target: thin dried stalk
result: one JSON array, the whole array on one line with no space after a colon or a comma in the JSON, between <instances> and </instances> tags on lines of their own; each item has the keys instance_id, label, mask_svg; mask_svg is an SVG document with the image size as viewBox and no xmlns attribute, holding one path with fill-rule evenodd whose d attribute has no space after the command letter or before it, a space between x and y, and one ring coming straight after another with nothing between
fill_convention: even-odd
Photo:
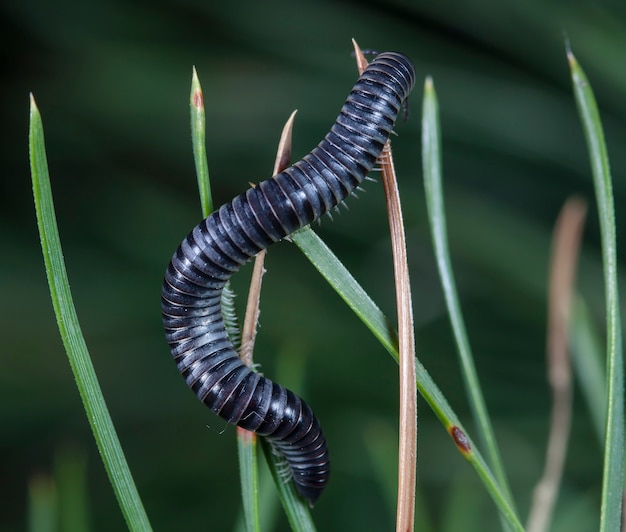
<instances>
[{"instance_id":1,"label":"thin dried stalk","mask_svg":"<svg viewBox=\"0 0 626 532\"><path fill-rule=\"evenodd\" d=\"M379 159L381 169L389 220L393 255L397 305L399 342L400 418L398 481L398 502L396 520L396 531L403 532L413 531L414 525L417 452L417 401L415 351L412 305L406 248L406 242L400 201L393 159L389 142L387 142ZM367 62L356 42L353 40L359 73L366 68Z\"/></svg>"},{"instance_id":2,"label":"thin dried stalk","mask_svg":"<svg viewBox=\"0 0 626 532\"><path fill-rule=\"evenodd\" d=\"M581 238L587 207L581 199L571 198L565 203L554 229L548 307L548 331L547 346L548 380L552 390L553 402L544 473L534 490L532 507L529 515L527 527L528 532L543 532L549 528L562 476L571 424L572 406L571 362L568 350L568 326Z\"/></svg>"},{"instance_id":3,"label":"thin dried stalk","mask_svg":"<svg viewBox=\"0 0 626 532\"><path fill-rule=\"evenodd\" d=\"M253 353L260 311L260 294L262 281L262 277L265 272L264 265L264 261L266 250L264 249L256 255L247 302L241 342L240 357L244 363L250 367L252 366ZM285 124L280 138L274 165L273 175L280 173L288 166L291 159L292 149L292 132L296 111L294 111Z\"/></svg>"}]
</instances>

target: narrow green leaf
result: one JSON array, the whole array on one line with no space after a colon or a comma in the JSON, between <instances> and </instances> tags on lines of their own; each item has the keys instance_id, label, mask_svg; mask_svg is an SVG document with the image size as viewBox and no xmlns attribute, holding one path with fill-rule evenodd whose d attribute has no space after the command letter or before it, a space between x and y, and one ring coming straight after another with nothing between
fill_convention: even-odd
<instances>
[{"instance_id":1,"label":"narrow green leaf","mask_svg":"<svg viewBox=\"0 0 626 532\"><path fill-rule=\"evenodd\" d=\"M600 222L606 305L607 335L607 408L600 531L605 532L619 530L621 526L622 506L624 487L624 385L622 341L617 273L616 234L613 192L608 158L601 121L593 91L585 74L572 53L568 48L567 52L576 102L586 140L589 153Z\"/></svg>"},{"instance_id":2,"label":"narrow green leaf","mask_svg":"<svg viewBox=\"0 0 626 532\"><path fill-rule=\"evenodd\" d=\"M308 226L289 237L300 249L338 294L363 322L397 362L399 358L396 333L389 321L345 267L316 234ZM449 433L459 430L467 437L466 442L469 450L461 453L472 464L505 520L512 530L522 531L523 527L503 491L491 473L488 466L463 429L457 417L422 364L416 361L418 390Z\"/></svg>"},{"instance_id":3,"label":"narrow green leaf","mask_svg":"<svg viewBox=\"0 0 626 532\"><path fill-rule=\"evenodd\" d=\"M276 492L273 478L268 466L264 465L264 459L259 464L259 486L258 490L259 506L259 518L261 530L275 530L280 510L279 500ZM234 532L248 532L244 514L241 510L238 515L236 524L233 528Z\"/></svg>"},{"instance_id":4,"label":"narrow green leaf","mask_svg":"<svg viewBox=\"0 0 626 532\"><path fill-rule=\"evenodd\" d=\"M261 530L259 506L259 479L257 459L257 437L255 433L237 427L237 441L240 472L240 480L242 492L242 499L245 525L248 532L253 531L257 532Z\"/></svg>"},{"instance_id":5,"label":"narrow green leaf","mask_svg":"<svg viewBox=\"0 0 626 532\"><path fill-rule=\"evenodd\" d=\"M213 206L206 150L206 124L203 92L194 66L192 77L190 100L190 108L192 145L202 213L205 218L209 216L213 210ZM253 434L243 430L237 429L237 445L245 526L248 531L260 531L259 508L259 498L257 450L257 441ZM221 294L222 315L228 336L235 349L239 349L241 345L241 331L234 303L235 295L228 282Z\"/></svg>"},{"instance_id":6,"label":"narrow green leaf","mask_svg":"<svg viewBox=\"0 0 626 532\"><path fill-rule=\"evenodd\" d=\"M484 445L496 476L510 504L514 505L507 478L483 395L470 346L459 301L448 248L446 222L442 185L441 152L441 140L438 102L432 79L427 77L424 90L422 129L422 154L424 181L428 214L439 274L453 331L469 402L481 441Z\"/></svg>"},{"instance_id":7,"label":"narrow green leaf","mask_svg":"<svg viewBox=\"0 0 626 532\"><path fill-rule=\"evenodd\" d=\"M134 531L152 530L138 494L107 408L95 373L77 317L67 277L54 209L46 156L42 121L33 97L31 95L29 143L31 172L37 219L48 282L58 326L87 416L106 470L129 528Z\"/></svg>"},{"instance_id":8,"label":"narrow green leaf","mask_svg":"<svg viewBox=\"0 0 626 532\"><path fill-rule=\"evenodd\" d=\"M206 219L213 210L213 206L206 150L206 125L203 93L195 67L193 68L190 99L190 116L192 145L202 214ZM240 346L241 337L239 323L234 304L235 294L228 282L221 296L222 313L229 338L237 350Z\"/></svg>"},{"instance_id":9,"label":"narrow green leaf","mask_svg":"<svg viewBox=\"0 0 626 532\"><path fill-rule=\"evenodd\" d=\"M206 217L213 211L213 206L205 144L206 129L204 101L202 90L195 67L193 69L190 102L192 142L195 165L200 195L203 216Z\"/></svg>"}]
</instances>

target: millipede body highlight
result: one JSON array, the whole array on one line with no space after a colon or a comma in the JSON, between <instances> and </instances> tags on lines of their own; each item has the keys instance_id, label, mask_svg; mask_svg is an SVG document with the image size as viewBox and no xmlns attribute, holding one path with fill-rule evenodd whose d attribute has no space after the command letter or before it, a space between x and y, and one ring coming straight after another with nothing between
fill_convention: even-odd
<instances>
[{"instance_id":1,"label":"millipede body highlight","mask_svg":"<svg viewBox=\"0 0 626 532\"><path fill-rule=\"evenodd\" d=\"M330 470L327 444L319 422L307 403L292 392L253 371L241 362L227 335L221 311L221 294L231 275L263 249L316 220L339 204L358 186L373 167L391 132L400 108L414 85L415 73L410 60L400 53L391 52L379 54L358 79L332 128L320 144L301 160L282 172L239 195L213 213L193 229L175 252L167 269L162 289L162 311L166 337L179 370L198 398L223 419L265 437L286 459L299 494L313 504L327 484Z\"/></svg>"}]
</instances>

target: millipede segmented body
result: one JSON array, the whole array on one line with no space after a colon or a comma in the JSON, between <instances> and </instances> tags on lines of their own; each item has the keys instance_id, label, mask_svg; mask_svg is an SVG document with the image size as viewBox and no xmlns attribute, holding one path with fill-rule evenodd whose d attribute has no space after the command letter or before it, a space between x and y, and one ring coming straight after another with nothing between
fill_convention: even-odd
<instances>
[{"instance_id":1,"label":"millipede segmented body","mask_svg":"<svg viewBox=\"0 0 626 532\"><path fill-rule=\"evenodd\" d=\"M327 483L330 471L327 444L319 422L307 403L292 392L253 371L241 362L227 335L221 311L221 294L231 275L263 249L311 223L341 203L362 181L374 166L392 130L400 108L414 85L415 73L410 60L400 53L390 52L379 54L358 79L331 130L320 144L301 160L284 171L237 196L196 226L177 249L167 269L162 289L162 311L167 340L179 370L198 398L223 419L265 437L286 459L299 494L313 504Z\"/></svg>"}]
</instances>

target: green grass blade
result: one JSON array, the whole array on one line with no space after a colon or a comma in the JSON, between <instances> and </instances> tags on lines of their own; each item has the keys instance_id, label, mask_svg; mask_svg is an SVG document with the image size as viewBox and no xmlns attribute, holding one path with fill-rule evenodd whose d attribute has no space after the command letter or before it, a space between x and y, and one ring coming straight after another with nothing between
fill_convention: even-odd
<instances>
[{"instance_id":1,"label":"green grass blade","mask_svg":"<svg viewBox=\"0 0 626 532\"><path fill-rule=\"evenodd\" d=\"M207 216L212 212L213 208L205 144L205 113L201 86L194 67L190 100L191 118L192 142L203 216ZM237 441L242 489L242 500L246 525L249 530L260 530L260 524L257 451L258 438L250 441L248 435L243 436L241 431L237 431ZM315 530L308 507L298 495L291 482L286 483L280 475L281 462L269 453L264 446L267 462L271 473L277 485L281 501L294 530ZM234 295L228 282L222 294L222 311L228 335L236 349L240 347L241 331L235 310Z\"/></svg>"},{"instance_id":2,"label":"green grass blade","mask_svg":"<svg viewBox=\"0 0 626 532\"><path fill-rule=\"evenodd\" d=\"M206 217L213 211L213 206L205 144L206 130L205 112L203 95L201 87L195 67L193 69L190 104L192 142L194 158L202 209L203 216Z\"/></svg>"},{"instance_id":3,"label":"green grass blade","mask_svg":"<svg viewBox=\"0 0 626 532\"><path fill-rule=\"evenodd\" d=\"M194 66L192 78L190 97L190 114L192 145L202 214L206 219L213 210L213 205L206 151L206 124L203 92ZM234 303L235 293L230 287L230 283L227 283L222 294L221 302L222 306L222 313L229 338L237 350L240 346L241 334Z\"/></svg>"},{"instance_id":4,"label":"green grass blade","mask_svg":"<svg viewBox=\"0 0 626 532\"><path fill-rule=\"evenodd\" d=\"M73 302L65 267L55 215L46 156L42 121L34 100L31 95L29 142L31 171L37 219L48 282L58 326L87 416L106 470L129 528L134 531L152 530L138 494L102 394L80 327Z\"/></svg>"},{"instance_id":5,"label":"green grass blade","mask_svg":"<svg viewBox=\"0 0 626 532\"><path fill-rule=\"evenodd\" d=\"M585 136L589 153L600 222L606 305L607 335L607 408L600 531L605 532L619 530L621 526L621 513L624 489L624 390L623 357L617 273L616 236L614 204L609 163L600 116L592 89L583 71L570 50L567 52L575 97Z\"/></svg>"},{"instance_id":6,"label":"green grass blade","mask_svg":"<svg viewBox=\"0 0 626 532\"><path fill-rule=\"evenodd\" d=\"M398 352L397 335L389 321L339 260L312 229L307 227L293 234L290 238L300 249L338 294L357 315L397 362L399 358ZM455 441L458 449L474 468L494 501L505 521L512 530L522 531L523 528L515 511L484 460L462 428L460 422L441 392L423 366L417 360L417 388L450 435L461 433L467 437L465 446L457 437Z\"/></svg>"},{"instance_id":7,"label":"green grass blade","mask_svg":"<svg viewBox=\"0 0 626 532\"><path fill-rule=\"evenodd\" d=\"M209 216L213 210L213 205L206 151L206 122L203 93L195 67L192 76L190 99L190 113L192 145L202 213L205 218ZM243 509L246 530L260 531L259 502L259 478L257 454L257 437L251 437L250 433L238 429L236 433ZM235 293L227 282L221 296L222 314L228 336L236 350L241 347L241 331L234 303Z\"/></svg>"},{"instance_id":8,"label":"green grass blade","mask_svg":"<svg viewBox=\"0 0 626 532\"><path fill-rule=\"evenodd\" d=\"M441 151L441 141L438 102L432 79L428 78L425 84L423 104L422 141L422 158L427 207L438 269L459 356L469 402L480 438L483 442L495 474L511 505L514 505L508 482L482 392L474 362L459 301L448 248L446 222L442 186Z\"/></svg>"},{"instance_id":9,"label":"green grass blade","mask_svg":"<svg viewBox=\"0 0 626 532\"><path fill-rule=\"evenodd\" d=\"M237 427L237 442L240 473L240 480L242 492L242 497L244 520L248 532L253 531L257 532L261 530L259 503L259 473L257 459L257 437L254 433Z\"/></svg>"},{"instance_id":10,"label":"green grass blade","mask_svg":"<svg viewBox=\"0 0 626 532\"><path fill-rule=\"evenodd\" d=\"M263 462L259 462L259 518L261 530L275 530L280 510L279 500L275 490L273 478L268 467L263 467ZM248 529L243 511L240 511L233 529L234 532L248 532Z\"/></svg>"}]
</instances>

